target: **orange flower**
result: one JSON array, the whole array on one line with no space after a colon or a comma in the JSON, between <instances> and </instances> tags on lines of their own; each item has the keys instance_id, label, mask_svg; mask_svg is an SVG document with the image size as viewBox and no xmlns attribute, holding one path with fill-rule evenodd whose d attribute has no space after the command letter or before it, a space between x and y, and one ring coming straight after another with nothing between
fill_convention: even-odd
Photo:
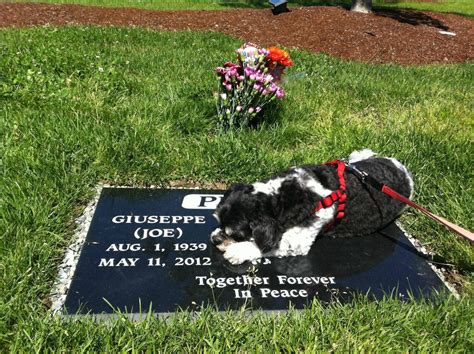
<instances>
[{"instance_id":1,"label":"orange flower","mask_svg":"<svg viewBox=\"0 0 474 354\"><path fill-rule=\"evenodd\" d=\"M268 59L272 61L280 64L286 67L292 66L293 64L292 60L291 60L289 55L286 51L276 47L271 47L267 49L269 51L268 58Z\"/></svg>"}]
</instances>

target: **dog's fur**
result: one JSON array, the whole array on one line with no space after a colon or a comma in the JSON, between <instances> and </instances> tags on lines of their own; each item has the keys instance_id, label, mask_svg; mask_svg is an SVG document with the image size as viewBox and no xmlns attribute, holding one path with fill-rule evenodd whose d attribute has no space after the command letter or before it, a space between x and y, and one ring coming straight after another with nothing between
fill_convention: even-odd
<instances>
[{"instance_id":1,"label":"dog's fur","mask_svg":"<svg viewBox=\"0 0 474 354\"><path fill-rule=\"evenodd\" d=\"M231 264L240 264L246 261L253 261L263 257L275 256L279 257L288 256L307 255L317 236L323 233L326 226L334 222L337 202L330 207L321 209L315 214L311 213L319 201L339 188L339 182L334 165L305 165L300 167L294 167L276 177L263 182L257 182L251 185L239 184L232 186L225 194L214 214L220 225L211 235L211 241L220 251L224 252L224 256ZM373 233L397 218L404 209L403 204L365 185L352 173L345 170L347 200L344 217L326 233L336 237L343 237ZM349 162L407 197L411 197L413 190L413 181L407 169L395 159L374 157L374 153L368 149L351 153Z\"/></svg>"}]
</instances>

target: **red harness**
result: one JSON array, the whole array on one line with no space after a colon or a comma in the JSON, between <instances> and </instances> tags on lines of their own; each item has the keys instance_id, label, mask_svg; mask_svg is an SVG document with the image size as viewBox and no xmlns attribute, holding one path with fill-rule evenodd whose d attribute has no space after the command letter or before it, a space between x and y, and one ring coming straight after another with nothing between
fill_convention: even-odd
<instances>
[{"instance_id":1,"label":"red harness","mask_svg":"<svg viewBox=\"0 0 474 354\"><path fill-rule=\"evenodd\" d=\"M347 198L346 189L346 183L344 175L346 165L343 161L337 160L326 162L325 165L336 165L337 169L337 175L339 179L339 188L328 196L321 200L312 211L310 215L313 215L323 208L327 208L333 205L336 201L339 203L337 208L335 220L338 223L344 216L345 203Z\"/></svg>"},{"instance_id":2,"label":"red harness","mask_svg":"<svg viewBox=\"0 0 474 354\"><path fill-rule=\"evenodd\" d=\"M339 222L344 217L345 203L347 198L346 191L346 183L344 175L347 166L348 170L355 174L358 179L365 184L368 185L385 194L420 211L427 216L439 223L447 227L452 231L457 233L474 243L474 233L455 224L439 216L432 213L425 208L413 202L399 193L395 191L388 186L378 181L374 178L363 171L361 171L351 164L347 165L343 161L335 160L325 163L325 165L337 165L337 173L339 180L339 188L317 204L310 214L313 215L323 208L331 207L337 200L338 204L335 222L331 223L326 226L326 231L332 227L335 223Z\"/></svg>"}]
</instances>

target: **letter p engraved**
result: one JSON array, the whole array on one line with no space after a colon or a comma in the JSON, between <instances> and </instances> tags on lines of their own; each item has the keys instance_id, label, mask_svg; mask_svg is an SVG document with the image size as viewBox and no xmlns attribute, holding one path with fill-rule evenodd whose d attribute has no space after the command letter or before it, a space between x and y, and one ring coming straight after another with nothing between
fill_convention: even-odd
<instances>
[{"instance_id":1,"label":"letter p engraved","mask_svg":"<svg viewBox=\"0 0 474 354\"><path fill-rule=\"evenodd\" d=\"M212 203L219 199L217 196L201 196L201 200L199 206L199 208L204 208L209 204L207 203Z\"/></svg>"},{"instance_id":2,"label":"letter p engraved","mask_svg":"<svg viewBox=\"0 0 474 354\"><path fill-rule=\"evenodd\" d=\"M218 194L188 194L183 198L182 205L183 209L210 209L214 210L216 208L223 196L224 195Z\"/></svg>"}]
</instances>

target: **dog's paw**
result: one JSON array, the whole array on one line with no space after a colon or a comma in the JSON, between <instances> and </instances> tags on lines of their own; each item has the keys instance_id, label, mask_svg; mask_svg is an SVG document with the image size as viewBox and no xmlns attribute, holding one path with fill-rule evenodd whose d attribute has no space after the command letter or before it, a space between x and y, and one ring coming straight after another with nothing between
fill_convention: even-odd
<instances>
[{"instance_id":1,"label":"dog's paw","mask_svg":"<svg viewBox=\"0 0 474 354\"><path fill-rule=\"evenodd\" d=\"M262 256L260 249L252 242L244 241L246 242L239 242L233 243L227 247L224 254L224 258L232 264L236 265L244 263L246 261L254 261L258 259Z\"/></svg>"}]
</instances>

